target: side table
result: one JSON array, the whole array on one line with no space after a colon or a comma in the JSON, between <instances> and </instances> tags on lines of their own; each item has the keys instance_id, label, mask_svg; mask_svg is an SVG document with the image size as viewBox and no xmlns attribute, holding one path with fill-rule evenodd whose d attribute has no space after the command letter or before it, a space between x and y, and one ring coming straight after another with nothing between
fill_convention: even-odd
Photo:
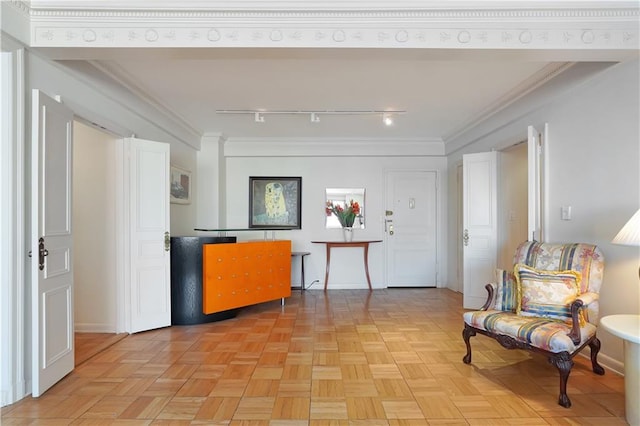
<instances>
[{"instance_id":1,"label":"side table","mask_svg":"<svg viewBox=\"0 0 640 426\"><path fill-rule=\"evenodd\" d=\"M305 279L304 260L305 256L312 254L309 252L303 252L293 251L292 250L291 255L292 258L296 257L300 257L301 267L301 291L305 291Z\"/></svg>"},{"instance_id":2,"label":"side table","mask_svg":"<svg viewBox=\"0 0 640 426\"><path fill-rule=\"evenodd\" d=\"M640 425L640 408L638 402L640 399L640 315L624 314L606 316L600 319L600 326L605 330L618 337L622 338L624 342L625 395L625 413L627 422L631 425Z\"/></svg>"},{"instance_id":3,"label":"side table","mask_svg":"<svg viewBox=\"0 0 640 426\"><path fill-rule=\"evenodd\" d=\"M339 248L344 247L363 247L364 257L364 267L369 290L372 290L368 267L368 254L369 244L372 243L382 242L382 240L368 240L364 241L353 241L349 242L327 241L310 241L313 243L326 245L326 269L324 286L324 290L326 291L329 277L331 252L331 249L335 247Z\"/></svg>"}]
</instances>

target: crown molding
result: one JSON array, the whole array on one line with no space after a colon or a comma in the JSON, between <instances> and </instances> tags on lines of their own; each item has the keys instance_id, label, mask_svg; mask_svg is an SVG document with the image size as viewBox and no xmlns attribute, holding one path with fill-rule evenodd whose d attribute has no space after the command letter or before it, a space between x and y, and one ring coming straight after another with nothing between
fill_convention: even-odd
<instances>
[{"instance_id":1,"label":"crown molding","mask_svg":"<svg viewBox=\"0 0 640 426\"><path fill-rule=\"evenodd\" d=\"M202 136L203 131L194 127L187 119L165 103L150 95L148 90L141 87L139 82L131 76L125 69L113 62L107 63L103 61L88 61L91 65L104 74L114 80L134 94L144 102L150 105L183 128L191 133L193 136L198 138Z\"/></svg>"},{"instance_id":2,"label":"crown molding","mask_svg":"<svg viewBox=\"0 0 640 426\"><path fill-rule=\"evenodd\" d=\"M638 49L640 8L636 2L529 2L490 2L358 1L341 2L299 1L240 1L234 2L176 1L153 1L154 9L149 8L149 2L99 1L32 1L30 6L25 2L9 0L15 7L28 8L31 32L30 45L36 47L346 47L484 49Z\"/></svg>"},{"instance_id":3,"label":"crown molding","mask_svg":"<svg viewBox=\"0 0 640 426\"><path fill-rule=\"evenodd\" d=\"M442 137L445 142L456 139L456 138L472 129L507 107L552 79L561 73L572 67L575 63L566 62L562 63L552 63L546 66L510 90L505 94L492 102L482 111L475 115L449 134Z\"/></svg>"},{"instance_id":4,"label":"crown molding","mask_svg":"<svg viewBox=\"0 0 640 426\"><path fill-rule=\"evenodd\" d=\"M401 156L434 156L439 157L444 156L445 149L443 141L438 138L415 139L411 138L397 139L375 138L297 138L293 137L281 138L239 138L229 137L225 143L224 152L226 157L236 157L311 156L369 156L373 157L380 156L388 157Z\"/></svg>"}]
</instances>

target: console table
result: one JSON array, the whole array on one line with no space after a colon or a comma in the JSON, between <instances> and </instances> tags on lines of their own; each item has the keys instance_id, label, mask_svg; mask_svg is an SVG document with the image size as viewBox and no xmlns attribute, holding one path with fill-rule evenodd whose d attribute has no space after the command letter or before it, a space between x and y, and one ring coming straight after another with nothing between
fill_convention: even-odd
<instances>
[{"instance_id":1,"label":"console table","mask_svg":"<svg viewBox=\"0 0 640 426\"><path fill-rule=\"evenodd\" d=\"M329 277L331 248L356 247L362 247L364 256L364 266L368 285L370 290L372 289L368 267L368 255L369 245L372 243L382 242L382 240L368 240L364 241L353 241L349 242L329 241L311 241L312 243L319 244L326 244L326 269L324 286L324 290L326 291Z\"/></svg>"}]
</instances>

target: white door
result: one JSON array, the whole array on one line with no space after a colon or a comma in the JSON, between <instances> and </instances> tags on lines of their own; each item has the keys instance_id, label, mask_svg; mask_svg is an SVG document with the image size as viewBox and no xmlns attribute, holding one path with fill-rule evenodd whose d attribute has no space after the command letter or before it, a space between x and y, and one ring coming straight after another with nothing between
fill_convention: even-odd
<instances>
[{"instance_id":1,"label":"white door","mask_svg":"<svg viewBox=\"0 0 640 426\"><path fill-rule=\"evenodd\" d=\"M544 205L545 166L544 159L544 145L546 141L548 132L548 126L545 122L544 129L544 133L540 132L533 126L528 126L528 235L528 239L542 242L545 241Z\"/></svg>"},{"instance_id":2,"label":"white door","mask_svg":"<svg viewBox=\"0 0 640 426\"><path fill-rule=\"evenodd\" d=\"M486 300L487 293L484 286L493 280L497 259L497 152L486 153L468 154L463 156L463 292L463 308L468 309L476 309L481 307Z\"/></svg>"},{"instance_id":3,"label":"white door","mask_svg":"<svg viewBox=\"0 0 640 426\"><path fill-rule=\"evenodd\" d=\"M129 280L130 324L129 331L133 333L171 325L169 232L170 222L169 206L170 164L170 153L168 144L132 138L126 138L125 149L128 153L128 174L124 180L129 182L129 207L128 211L129 233L128 258Z\"/></svg>"},{"instance_id":4,"label":"white door","mask_svg":"<svg viewBox=\"0 0 640 426\"><path fill-rule=\"evenodd\" d=\"M456 171L457 183L457 215L456 219L457 229L457 240L456 244L457 254L456 282L454 290L463 294L463 273L464 257L463 234L464 225L463 220L463 208L464 204L463 197L463 168L462 164L458 164Z\"/></svg>"},{"instance_id":5,"label":"white door","mask_svg":"<svg viewBox=\"0 0 640 426\"><path fill-rule=\"evenodd\" d=\"M387 287L435 287L437 283L437 236L436 229L437 209L436 172L426 171L400 171L386 173L386 212L385 219L386 241L386 259Z\"/></svg>"},{"instance_id":6,"label":"white door","mask_svg":"<svg viewBox=\"0 0 640 426\"><path fill-rule=\"evenodd\" d=\"M31 184L32 188L31 253L32 300L31 305L32 321L32 396L36 398L74 369L73 270L72 221L72 145L73 111L37 90L32 91L32 131Z\"/></svg>"}]
</instances>

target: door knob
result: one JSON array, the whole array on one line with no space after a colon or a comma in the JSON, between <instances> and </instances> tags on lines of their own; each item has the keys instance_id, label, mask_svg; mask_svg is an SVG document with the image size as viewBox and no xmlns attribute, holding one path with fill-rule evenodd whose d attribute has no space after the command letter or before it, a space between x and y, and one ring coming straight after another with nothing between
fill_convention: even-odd
<instances>
[{"instance_id":1,"label":"door knob","mask_svg":"<svg viewBox=\"0 0 640 426\"><path fill-rule=\"evenodd\" d=\"M169 232L165 232L164 235L164 248L166 252L170 251L170 242L171 244L170 238L170 234Z\"/></svg>"},{"instance_id":2,"label":"door knob","mask_svg":"<svg viewBox=\"0 0 640 426\"><path fill-rule=\"evenodd\" d=\"M463 242L464 246L468 246L469 242L469 234L468 229L464 229L463 236Z\"/></svg>"}]
</instances>

